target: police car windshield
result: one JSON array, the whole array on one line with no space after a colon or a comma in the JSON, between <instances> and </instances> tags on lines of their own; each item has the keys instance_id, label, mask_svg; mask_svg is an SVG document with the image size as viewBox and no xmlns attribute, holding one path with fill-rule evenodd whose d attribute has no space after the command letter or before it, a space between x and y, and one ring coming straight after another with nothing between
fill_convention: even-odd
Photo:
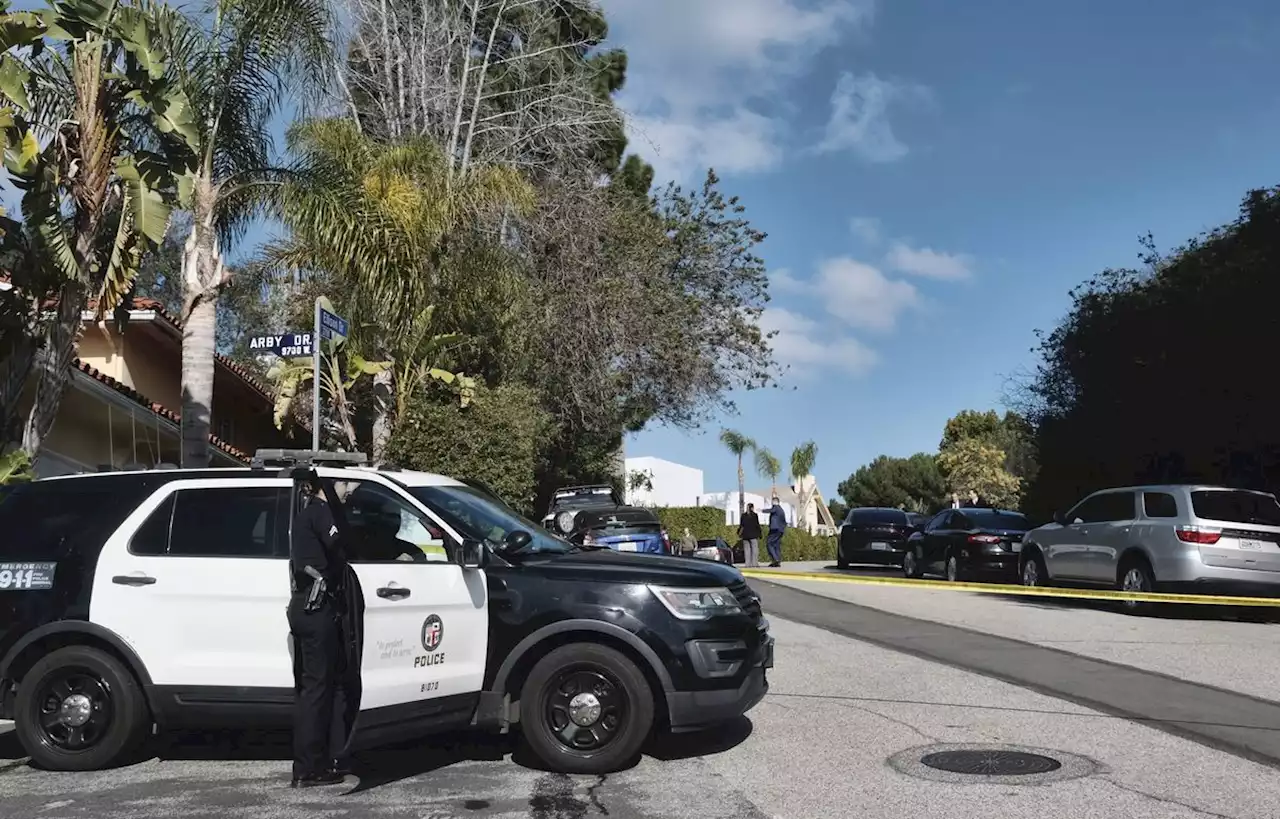
<instances>
[{"instance_id":1,"label":"police car windshield","mask_svg":"<svg viewBox=\"0 0 1280 819\"><path fill-rule=\"evenodd\" d=\"M464 536L498 545L513 531L522 530L529 533L533 540L525 551L547 553L564 553L573 548L571 544L555 536L544 528L528 520L481 490L465 486L431 486L409 487L410 493L433 510L447 523Z\"/></svg>"}]
</instances>

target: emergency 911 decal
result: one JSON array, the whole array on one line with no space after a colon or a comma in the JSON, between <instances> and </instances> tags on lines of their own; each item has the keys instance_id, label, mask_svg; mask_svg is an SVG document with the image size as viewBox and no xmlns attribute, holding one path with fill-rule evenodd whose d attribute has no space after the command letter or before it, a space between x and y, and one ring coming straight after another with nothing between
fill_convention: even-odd
<instances>
[{"instance_id":1,"label":"emergency 911 decal","mask_svg":"<svg viewBox=\"0 0 1280 819\"><path fill-rule=\"evenodd\" d=\"M0 562L0 591L52 590L56 562Z\"/></svg>"}]
</instances>

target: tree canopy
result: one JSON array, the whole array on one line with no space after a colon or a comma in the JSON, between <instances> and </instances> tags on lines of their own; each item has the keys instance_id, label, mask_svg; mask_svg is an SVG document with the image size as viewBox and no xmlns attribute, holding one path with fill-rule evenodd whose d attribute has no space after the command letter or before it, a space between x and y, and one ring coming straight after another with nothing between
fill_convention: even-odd
<instances>
[{"instance_id":1,"label":"tree canopy","mask_svg":"<svg viewBox=\"0 0 1280 819\"><path fill-rule=\"evenodd\" d=\"M1099 488L1143 482L1205 481L1259 489L1280 489L1280 436L1265 409L1275 404L1280 388L1257 364L1265 359L1262 329L1271 326L1280 283L1280 188L1253 190L1241 202L1238 218L1162 255L1148 236L1141 268L1105 270L1072 292L1073 308L1052 331L1040 335L1039 364L1020 397L1034 431L1041 471L1028 489L1027 510L1043 515Z\"/></svg>"},{"instance_id":2,"label":"tree canopy","mask_svg":"<svg viewBox=\"0 0 1280 819\"><path fill-rule=\"evenodd\" d=\"M927 453L917 453L905 459L882 455L857 470L838 486L837 491L848 506L873 506L903 508L910 511L929 512L938 508L945 502L946 486L935 455Z\"/></svg>"}]
</instances>

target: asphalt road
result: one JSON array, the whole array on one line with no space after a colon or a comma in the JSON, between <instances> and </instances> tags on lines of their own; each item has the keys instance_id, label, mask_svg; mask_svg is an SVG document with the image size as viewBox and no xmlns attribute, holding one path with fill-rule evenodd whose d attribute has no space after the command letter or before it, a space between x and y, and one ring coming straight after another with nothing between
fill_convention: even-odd
<instances>
[{"instance_id":1,"label":"asphalt road","mask_svg":"<svg viewBox=\"0 0 1280 819\"><path fill-rule=\"evenodd\" d=\"M746 718L711 734L678 737L655 743L637 767L605 777L566 777L535 770L507 737L471 738L382 751L362 758L358 776L341 788L290 791L285 737L253 735L220 738L177 737L156 748L156 757L122 769L89 774L56 774L30 769L10 736L0 736L0 816L49 819L283 817L582 819L599 816L626 819L811 819L852 816L862 819L1043 819L1044 815L1091 819L1275 818L1280 782L1274 769L1277 704L1039 646L755 581L779 642L769 697ZM1042 776L1002 779L942 774L918 763L926 752L959 747L989 751L1029 749L1058 761L1060 769ZM977 595L949 594L943 605L963 620ZM1080 612L1064 611L1067 624Z\"/></svg>"}]
</instances>

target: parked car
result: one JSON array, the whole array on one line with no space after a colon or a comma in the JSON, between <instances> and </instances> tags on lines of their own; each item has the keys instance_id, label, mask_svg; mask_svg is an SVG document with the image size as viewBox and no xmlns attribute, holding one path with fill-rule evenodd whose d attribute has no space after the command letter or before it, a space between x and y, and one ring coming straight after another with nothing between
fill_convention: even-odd
<instances>
[{"instance_id":1,"label":"parked car","mask_svg":"<svg viewBox=\"0 0 1280 819\"><path fill-rule=\"evenodd\" d=\"M1088 496L1065 514L1055 514L1054 522L1027 532L1020 560L1022 585L1076 584L1139 592L1188 588L1198 591L1225 591L1272 596L1280 591L1280 504L1271 493L1208 485L1153 485L1102 490ZM1139 605L1126 603L1131 610Z\"/></svg>"},{"instance_id":2,"label":"parked car","mask_svg":"<svg viewBox=\"0 0 1280 819\"><path fill-rule=\"evenodd\" d=\"M1 491L0 495L0 719L14 720L14 736L40 769L90 771L126 762L155 730L289 726L295 690L286 612L290 529L305 485L316 479L348 485L347 496L325 490L351 561L346 595L354 636L349 644L348 737L353 750L410 740L469 726L506 732L516 723L533 756L552 772L601 775L629 765L653 731L697 731L738 717L765 697L774 644L758 598L736 570L704 561L641 556L571 544L497 503L487 492L441 475L358 466L353 453L274 452L255 457L255 468L124 472L43 479Z\"/></svg>"},{"instance_id":3,"label":"parked car","mask_svg":"<svg viewBox=\"0 0 1280 819\"><path fill-rule=\"evenodd\" d=\"M590 509L576 513L575 526L568 539L572 542L588 546L603 546L617 551L650 554L664 554L668 553L661 523L653 511L642 507L619 506L605 510Z\"/></svg>"},{"instance_id":4,"label":"parked car","mask_svg":"<svg viewBox=\"0 0 1280 819\"><path fill-rule=\"evenodd\" d=\"M1020 551L1025 533L1034 527L1030 520L1016 511L967 507L944 510L933 517L923 528L909 537L907 550L903 560L903 572L906 577L915 578L928 574L941 574L952 582L985 576L1013 581L1018 577Z\"/></svg>"},{"instance_id":5,"label":"parked car","mask_svg":"<svg viewBox=\"0 0 1280 819\"><path fill-rule=\"evenodd\" d=\"M893 508L857 507L849 510L843 523L838 527L837 566L843 569L855 563L901 566L906 551L908 538L919 527L921 515L913 524L912 514Z\"/></svg>"},{"instance_id":6,"label":"parked car","mask_svg":"<svg viewBox=\"0 0 1280 819\"><path fill-rule=\"evenodd\" d=\"M559 488L553 494L551 504L542 521L544 526L564 536L573 530L573 514L578 511L590 509L611 509L622 505L624 501L612 486L606 484L592 485Z\"/></svg>"},{"instance_id":7,"label":"parked car","mask_svg":"<svg viewBox=\"0 0 1280 819\"><path fill-rule=\"evenodd\" d=\"M733 548L721 537L706 539L699 539L693 557L715 561L734 566L735 561Z\"/></svg>"}]
</instances>

